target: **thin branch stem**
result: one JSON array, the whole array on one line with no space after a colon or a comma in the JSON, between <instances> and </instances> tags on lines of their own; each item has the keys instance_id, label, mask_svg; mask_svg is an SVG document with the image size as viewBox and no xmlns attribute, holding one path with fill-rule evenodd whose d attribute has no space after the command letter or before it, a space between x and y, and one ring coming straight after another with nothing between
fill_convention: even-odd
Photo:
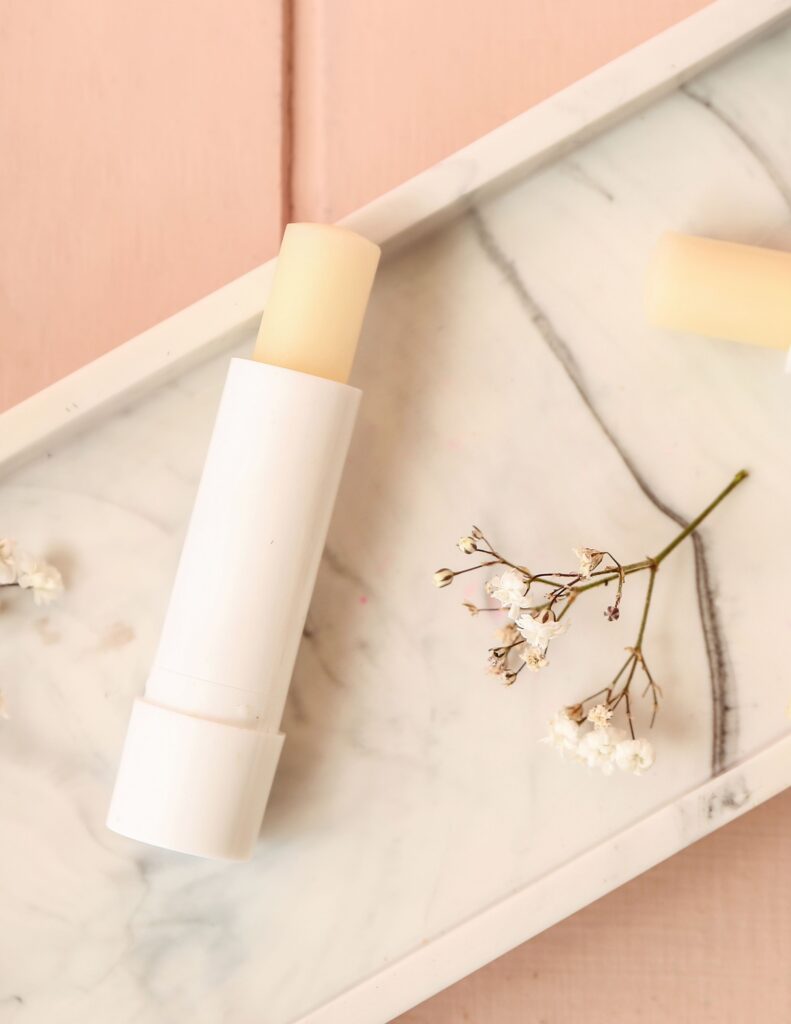
<instances>
[{"instance_id":1,"label":"thin branch stem","mask_svg":"<svg viewBox=\"0 0 791 1024\"><path fill-rule=\"evenodd\" d=\"M652 566L650 570L649 582L647 588L642 616L635 645L635 653L640 652L644 635L653 593L655 580L659 566Z\"/></svg>"},{"instance_id":2,"label":"thin branch stem","mask_svg":"<svg viewBox=\"0 0 791 1024\"><path fill-rule=\"evenodd\" d=\"M678 534L676 538L654 557L653 562L659 564L688 536L695 531L698 527L707 517L749 474L747 470L741 470L734 477L727 487L697 516Z\"/></svg>"}]
</instances>

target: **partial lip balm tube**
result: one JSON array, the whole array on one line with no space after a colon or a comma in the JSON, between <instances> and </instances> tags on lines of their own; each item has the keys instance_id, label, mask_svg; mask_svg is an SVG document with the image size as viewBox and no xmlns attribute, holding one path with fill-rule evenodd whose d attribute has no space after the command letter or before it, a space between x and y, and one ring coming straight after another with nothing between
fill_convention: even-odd
<instances>
[{"instance_id":1,"label":"partial lip balm tube","mask_svg":"<svg viewBox=\"0 0 791 1024\"><path fill-rule=\"evenodd\" d=\"M155 659L143 696L134 703L107 821L112 831L155 846L211 858L245 860L252 856L284 738L279 725L361 394L347 383L380 253L378 246L351 231L321 224L290 224L286 230L253 357L231 361Z\"/></svg>"},{"instance_id":2,"label":"partial lip balm tube","mask_svg":"<svg viewBox=\"0 0 791 1024\"><path fill-rule=\"evenodd\" d=\"M787 350L791 347L791 253L782 251L672 232L667 232L659 241L649 268L647 294L647 311L650 322L659 327L745 343ZM791 357L786 361L786 370L791 372Z\"/></svg>"}]
</instances>

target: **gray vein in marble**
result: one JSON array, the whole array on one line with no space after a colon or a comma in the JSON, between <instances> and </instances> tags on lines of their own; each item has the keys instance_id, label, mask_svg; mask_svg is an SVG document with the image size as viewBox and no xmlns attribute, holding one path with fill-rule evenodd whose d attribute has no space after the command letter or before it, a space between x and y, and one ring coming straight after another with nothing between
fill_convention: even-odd
<instances>
[{"instance_id":1,"label":"gray vein in marble","mask_svg":"<svg viewBox=\"0 0 791 1024\"><path fill-rule=\"evenodd\" d=\"M728 784L717 790L706 795L703 808L706 819L710 820L728 811L736 811L745 805L750 800L751 792L745 779L737 774Z\"/></svg>"},{"instance_id":2,"label":"gray vein in marble","mask_svg":"<svg viewBox=\"0 0 791 1024\"><path fill-rule=\"evenodd\" d=\"M311 630L309 631L303 631L303 637L306 645L310 646L313 652L319 667L329 682L338 689L342 689L346 686L346 682L336 671L328 658L324 654L317 640L316 634Z\"/></svg>"},{"instance_id":3,"label":"gray vein in marble","mask_svg":"<svg viewBox=\"0 0 791 1024\"><path fill-rule=\"evenodd\" d=\"M476 237L486 258L497 268L511 289L524 312L565 372L584 405L644 495L659 511L683 529L689 521L669 505L656 493L614 433L587 390L582 370L570 348L528 289L514 263L500 247L478 208L474 206L468 213ZM724 770L732 760L731 751L735 750L737 727L736 709L732 700L729 661L718 614L704 542L699 533L693 533L692 538L694 551L697 593L701 625L709 668L712 708L712 734L711 771L713 776Z\"/></svg>"},{"instance_id":4,"label":"gray vein in marble","mask_svg":"<svg viewBox=\"0 0 791 1024\"><path fill-rule=\"evenodd\" d=\"M613 202L615 198L613 193L594 177L580 164L575 161L567 160L567 166L571 177L603 198L608 202Z\"/></svg>"},{"instance_id":5,"label":"gray vein in marble","mask_svg":"<svg viewBox=\"0 0 791 1024\"><path fill-rule=\"evenodd\" d=\"M368 582L329 547L325 547L322 558L322 568L328 568L335 574L342 579L353 584L358 587L366 593L370 594L374 594L374 589Z\"/></svg>"},{"instance_id":6,"label":"gray vein in marble","mask_svg":"<svg viewBox=\"0 0 791 1024\"><path fill-rule=\"evenodd\" d=\"M781 196L787 207L791 212L791 188L772 161L753 138L746 131L743 127L726 113L708 97L697 91L688 84L680 86L679 91L707 111L716 119L723 124L753 157Z\"/></svg>"}]
</instances>

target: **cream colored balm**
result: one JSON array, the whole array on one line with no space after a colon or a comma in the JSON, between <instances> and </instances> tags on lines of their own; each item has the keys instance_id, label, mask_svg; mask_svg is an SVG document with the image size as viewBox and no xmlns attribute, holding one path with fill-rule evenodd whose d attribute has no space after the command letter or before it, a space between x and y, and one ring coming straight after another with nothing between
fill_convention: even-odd
<instances>
[{"instance_id":1,"label":"cream colored balm","mask_svg":"<svg viewBox=\"0 0 791 1024\"><path fill-rule=\"evenodd\" d=\"M344 383L348 380L380 253L379 247L354 232L328 225L297 223L287 225L278 259L272 290L264 311L253 356L256 360Z\"/></svg>"},{"instance_id":2,"label":"cream colored balm","mask_svg":"<svg viewBox=\"0 0 791 1024\"><path fill-rule=\"evenodd\" d=\"M791 348L791 253L787 252L671 232L662 236L649 269L647 288L647 313L652 324L663 328L785 350Z\"/></svg>"},{"instance_id":3,"label":"cream colored balm","mask_svg":"<svg viewBox=\"0 0 791 1024\"><path fill-rule=\"evenodd\" d=\"M246 860L253 852L284 739L280 724L293 667L361 395L347 383L379 257L379 247L350 231L322 224L288 225L253 357L231 362L152 669L143 696L134 703L108 816L108 827L130 838L174 850L219 859Z\"/></svg>"}]
</instances>

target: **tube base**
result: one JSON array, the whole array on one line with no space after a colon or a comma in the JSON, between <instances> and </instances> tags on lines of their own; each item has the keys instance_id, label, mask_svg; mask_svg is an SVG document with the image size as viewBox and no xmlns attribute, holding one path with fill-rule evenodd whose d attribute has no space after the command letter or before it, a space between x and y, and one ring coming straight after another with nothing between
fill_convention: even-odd
<instances>
[{"instance_id":1,"label":"tube base","mask_svg":"<svg viewBox=\"0 0 791 1024\"><path fill-rule=\"evenodd\" d=\"M211 858L238 861L251 858L285 736L183 714L138 698L134 704L107 822L108 827L121 835L170 850Z\"/></svg>"}]
</instances>

